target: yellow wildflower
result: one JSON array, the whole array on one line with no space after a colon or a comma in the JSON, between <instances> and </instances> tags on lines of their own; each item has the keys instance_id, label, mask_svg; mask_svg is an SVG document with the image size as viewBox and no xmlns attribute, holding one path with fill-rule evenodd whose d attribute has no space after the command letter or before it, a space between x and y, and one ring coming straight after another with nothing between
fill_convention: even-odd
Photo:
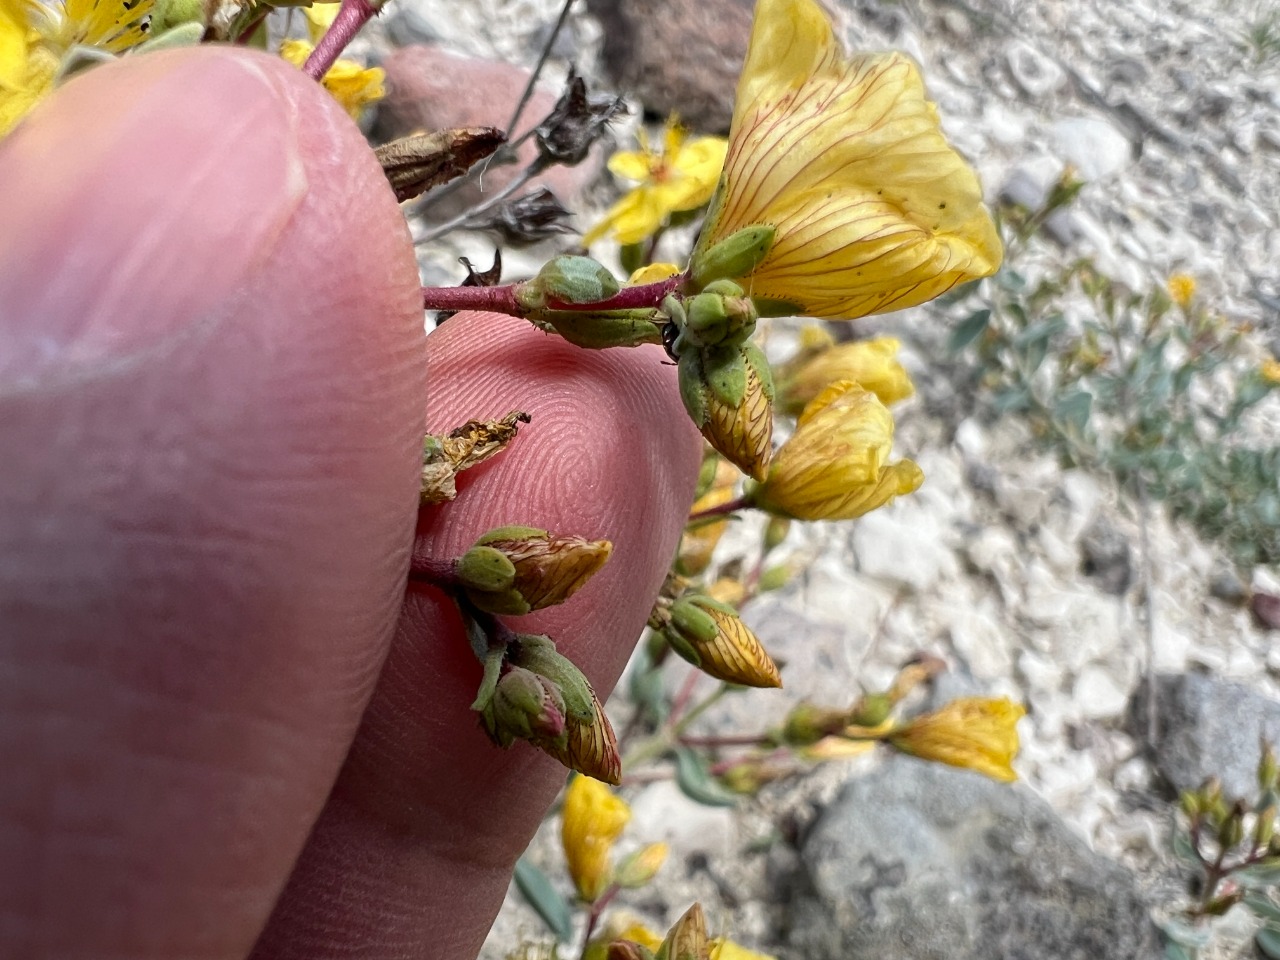
<instances>
[{"instance_id":1,"label":"yellow wildflower","mask_svg":"<svg viewBox=\"0 0 1280 960\"><path fill-rule=\"evenodd\" d=\"M891 337L878 337L873 339L836 344L814 355L799 358L775 373L778 384L777 406L783 413L797 414L829 384L838 380L851 380L873 393L887 406L914 395L914 387L906 371L897 359L900 341Z\"/></svg>"},{"instance_id":2,"label":"yellow wildflower","mask_svg":"<svg viewBox=\"0 0 1280 960\"><path fill-rule=\"evenodd\" d=\"M607 888L612 877L611 850L631 816L630 807L605 785L589 777L580 775L574 777L567 788L562 813L562 843L570 875L581 898L588 903L594 902Z\"/></svg>"},{"instance_id":3,"label":"yellow wildflower","mask_svg":"<svg viewBox=\"0 0 1280 960\"><path fill-rule=\"evenodd\" d=\"M1188 306L1195 293L1197 285L1194 277L1185 273L1175 273L1168 278L1166 285L1170 297L1177 305L1184 308Z\"/></svg>"},{"instance_id":4,"label":"yellow wildflower","mask_svg":"<svg viewBox=\"0 0 1280 960\"><path fill-rule=\"evenodd\" d=\"M798 420L794 434L776 453L766 479L747 492L753 504L761 509L802 520L849 519L863 515L900 495L915 491L924 480L918 465L907 459L888 464L894 429L892 416L876 395L847 379L829 385L808 404Z\"/></svg>"},{"instance_id":5,"label":"yellow wildflower","mask_svg":"<svg viewBox=\"0 0 1280 960\"><path fill-rule=\"evenodd\" d=\"M814 0L759 0L745 64L739 81L723 178L692 261L695 280L703 282L699 269L713 246L748 228L771 227L774 233L765 255L739 279L754 297L778 302L777 308L809 316L850 319L920 304L964 282L995 273L1003 251L975 174L943 138L935 105L927 99L918 66L902 53L844 55L827 17Z\"/></svg>"},{"instance_id":6,"label":"yellow wildflower","mask_svg":"<svg viewBox=\"0 0 1280 960\"><path fill-rule=\"evenodd\" d=\"M653 283L675 276L681 272L681 267L671 263L657 262L640 267L632 273L628 280L628 285L632 286Z\"/></svg>"},{"instance_id":7,"label":"yellow wildflower","mask_svg":"<svg viewBox=\"0 0 1280 960\"><path fill-rule=\"evenodd\" d=\"M719 937L710 941L709 948L709 960L776 960L771 956L749 950L723 937Z\"/></svg>"},{"instance_id":8,"label":"yellow wildflower","mask_svg":"<svg viewBox=\"0 0 1280 960\"><path fill-rule=\"evenodd\" d=\"M302 9L307 23L308 38L312 44L317 44L333 23L342 5L338 2L323 2L323 0L317 0Z\"/></svg>"},{"instance_id":9,"label":"yellow wildflower","mask_svg":"<svg viewBox=\"0 0 1280 960\"><path fill-rule=\"evenodd\" d=\"M724 162L728 142L718 137L700 137L687 141L685 131L673 117L666 123L662 151L652 150L643 128L638 133L640 151L619 151L609 159L608 168L616 175L625 179L639 181L639 185L625 194L582 239L585 246L608 234L613 234L621 245L638 243L657 232L672 213L696 209L706 203L712 196Z\"/></svg>"},{"instance_id":10,"label":"yellow wildflower","mask_svg":"<svg viewBox=\"0 0 1280 960\"><path fill-rule=\"evenodd\" d=\"M917 717L885 739L899 750L921 758L973 770L999 781L1010 782L1017 778L1010 764L1020 748L1016 725L1026 709L1006 698L963 698L952 702L935 712Z\"/></svg>"},{"instance_id":11,"label":"yellow wildflower","mask_svg":"<svg viewBox=\"0 0 1280 960\"><path fill-rule=\"evenodd\" d=\"M626 888L637 888L649 883L665 862L669 853L669 845L662 842L648 844L624 859L615 872L614 880L620 886Z\"/></svg>"},{"instance_id":12,"label":"yellow wildflower","mask_svg":"<svg viewBox=\"0 0 1280 960\"><path fill-rule=\"evenodd\" d=\"M75 47L91 47L111 53L121 53L145 39L147 18L151 12L154 0L65 0L46 4L37 0L0 0L0 136L4 135L51 90L63 61Z\"/></svg>"},{"instance_id":13,"label":"yellow wildflower","mask_svg":"<svg viewBox=\"0 0 1280 960\"><path fill-rule=\"evenodd\" d=\"M339 58L322 78L322 85L343 107L353 119L357 119L365 106L381 99L384 95L383 83L386 73L380 68L365 68L355 61ZM280 54L288 61L299 67L303 65L314 48L312 44L306 41L291 39L281 43Z\"/></svg>"},{"instance_id":14,"label":"yellow wildflower","mask_svg":"<svg viewBox=\"0 0 1280 960\"><path fill-rule=\"evenodd\" d=\"M1280 360L1272 358L1263 361L1260 367L1260 373L1264 381L1270 384L1276 385L1280 385Z\"/></svg>"}]
</instances>

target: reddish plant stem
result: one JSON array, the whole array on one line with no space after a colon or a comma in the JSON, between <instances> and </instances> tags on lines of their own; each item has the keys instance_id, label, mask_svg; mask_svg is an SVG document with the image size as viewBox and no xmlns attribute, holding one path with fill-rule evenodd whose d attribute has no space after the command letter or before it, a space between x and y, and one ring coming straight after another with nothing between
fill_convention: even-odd
<instances>
[{"instance_id":1,"label":"reddish plant stem","mask_svg":"<svg viewBox=\"0 0 1280 960\"><path fill-rule=\"evenodd\" d=\"M753 506L749 498L743 496L730 500L725 503L707 508L689 515L687 523L690 523L707 518L733 513L739 510L749 508Z\"/></svg>"},{"instance_id":2,"label":"reddish plant stem","mask_svg":"<svg viewBox=\"0 0 1280 960\"><path fill-rule=\"evenodd\" d=\"M616 884L611 884L591 906L587 919L582 956L586 954L587 946L605 909L616 896L621 888Z\"/></svg>"},{"instance_id":3,"label":"reddish plant stem","mask_svg":"<svg viewBox=\"0 0 1280 960\"><path fill-rule=\"evenodd\" d=\"M483 287L422 287L423 305L425 309L452 311L470 310L496 312L516 316L525 316L525 311L515 298L515 285Z\"/></svg>"},{"instance_id":4,"label":"reddish plant stem","mask_svg":"<svg viewBox=\"0 0 1280 960\"><path fill-rule=\"evenodd\" d=\"M410 582L424 583L443 588L457 587L458 583L455 571L454 561L450 560L427 557L414 556L411 561L411 565L408 578Z\"/></svg>"},{"instance_id":5,"label":"reddish plant stem","mask_svg":"<svg viewBox=\"0 0 1280 960\"><path fill-rule=\"evenodd\" d=\"M340 8L333 22L306 61L303 68L304 72L318 82L322 79L361 28L377 13L379 9L365 0L342 0Z\"/></svg>"}]
</instances>

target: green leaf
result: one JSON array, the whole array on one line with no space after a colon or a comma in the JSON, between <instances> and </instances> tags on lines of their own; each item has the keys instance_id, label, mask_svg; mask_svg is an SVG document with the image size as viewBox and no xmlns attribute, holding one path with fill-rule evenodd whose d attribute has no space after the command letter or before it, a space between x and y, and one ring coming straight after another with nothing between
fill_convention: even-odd
<instances>
[{"instance_id":1,"label":"green leaf","mask_svg":"<svg viewBox=\"0 0 1280 960\"><path fill-rule=\"evenodd\" d=\"M546 874L523 856L516 863L514 877L517 888L560 942L568 942L572 935L572 923L571 912L568 902L554 887Z\"/></svg>"},{"instance_id":2,"label":"green leaf","mask_svg":"<svg viewBox=\"0 0 1280 960\"><path fill-rule=\"evenodd\" d=\"M1280 926L1267 922L1255 935L1255 944L1262 955L1270 960L1280 960Z\"/></svg>"},{"instance_id":3,"label":"green leaf","mask_svg":"<svg viewBox=\"0 0 1280 960\"><path fill-rule=\"evenodd\" d=\"M1275 902L1262 892L1256 891L1249 891L1244 895L1243 902L1259 919L1272 926L1280 925L1280 905Z\"/></svg>"},{"instance_id":4,"label":"green leaf","mask_svg":"<svg viewBox=\"0 0 1280 960\"><path fill-rule=\"evenodd\" d=\"M1093 399L1092 395L1084 390L1074 390L1063 395L1054 403L1054 416L1060 421L1075 431L1077 435L1083 436L1089 421Z\"/></svg>"},{"instance_id":5,"label":"green leaf","mask_svg":"<svg viewBox=\"0 0 1280 960\"><path fill-rule=\"evenodd\" d=\"M954 354L958 353L985 332L989 324L992 311L988 309L980 309L972 313L953 329L948 345L949 351Z\"/></svg>"},{"instance_id":6,"label":"green leaf","mask_svg":"<svg viewBox=\"0 0 1280 960\"><path fill-rule=\"evenodd\" d=\"M1257 890L1271 887L1280 886L1280 857L1270 857L1260 863L1233 872L1232 877L1242 886L1249 890Z\"/></svg>"},{"instance_id":7,"label":"green leaf","mask_svg":"<svg viewBox=\"0 0 1280 960\"><path fill-rule=\"evenodd\" d=\"M711 774L705 758L686 747L677 747L676 752L676 781L682 792L691 799L699 803L710 806L735 806L739 798L718 782Z\"/></svg>"},{"instance_id":8,"label":"green leaf","mask_svg":"<svg viewBox=\"0 0 1280 960\"><path fill-rule=\"evenodd\" d=\"M1192 864L1199 864L1200 860L1193 847L1189 831L1180 825L1175 825L1171 838L1172 851L1177 858Z\"/></svg>"}]
</instances>

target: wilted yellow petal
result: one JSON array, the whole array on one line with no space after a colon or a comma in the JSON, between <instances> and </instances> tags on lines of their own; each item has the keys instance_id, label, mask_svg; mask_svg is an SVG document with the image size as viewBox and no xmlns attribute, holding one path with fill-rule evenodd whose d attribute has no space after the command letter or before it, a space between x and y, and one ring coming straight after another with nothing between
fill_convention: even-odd
<instances>
[{"instance_id":1,"label":"wilted yellow petal","mask_svg":"<svg viewBox=\"0 0 1280 960\"><path fill-rule=\"evenodd\" d=\"M303 8L303 12L307 21L308 35L312 44L317 44L332 24L340 9L341 4L337 2L321 2L317 0L309 6Z\"/></svg>"},{"instance_id":2,"label":"wilted yellow petal","mask_svg":"<svg viewBox=\"0 0 1280 960\"><path fill-rule=\"evenodd\" d=\"M364 107L382 98L385 92L383 86L385 74L381 68L366 68L352 60L340 59L328 70L321 83L353 119L358 119ZM300 68L314 49L307 41L291 39L281 43L280 53L282 57Z\"/></svg>"},{"instance_id":3,"label":"wilted yellow petal","mask_svg":"<svg viewBox=\"0 0 1280 960\"><path fill-rule=\"evenodd\" d=\"M608 160L607 167L614 175L627 179L641 181L646 180L650 173L650 161L651 155L642 151L620 151L613 154Z\"/></svg>"},{"instance_id":4,"label":"wilted yellow petal","mask_svg":"<svg viewBox=\"0 0 1280 960\"><path fill-rule=\"evenodd\" d=\"M1260 366L1260 374L1265 381L1272 384L1280 384L1280 360L1273 359L1269 359L1262 362Z\"/></svg>"},{"instance_id":5,"label":"wilted yellow petal","mask_svg":"<svg viewBox=\"0 0 1280 960\"><path fill-rule=\"evenodd\" d=\"M848 319L920 304L965 281L994 273L1002 257L1001 245L974 173L943 138L934 104L927 100L918 67L902 53L843 56L827 18L813 0L759 0L746 64L740 79L721 190L694 254L695 272L700 254L743 228L766 224L776 229L773 246L743 282L752 296L787 303L804 315Z\"/></svg>"},{"instance_id":6,"label":"wilted yellow petal","mask_svg":"<svg viewBox=\"0 0 1280 960\"><path fill-rule=\"evenodd\" d=\"M771 956L751 951L732 941L721 937L711 941L709 945L709 960L776 960Z\"/></svg>"},{"instance_id":7,"label":"wilted yellow petal","mask_svg":"<svg viewBox=\"0 0 1280 960\"><path fill-rule=\"evenodd\" d=\"M798 421L795 433L777 452L765 481L748 492L755 506L801 520L849 519L863 514L919 487L924 475L911 460L887 464L893 440L893 416L874 394L849 381L836 381L808 404Z\"/></svg>"},{"instance_id":8,"label":"wilted yellow petal","mask_svg":"<svg viewBox=\"0 0 1280 960\"><path fill-rule=\"evenodd\" d=\"M800 411L826 387L837 380L851 380L873 393L886 405L905 399L913 395L914 387L906 371L897 359L900 342L893 337L879 337L873 339L837 344L785 366L775 374L779 384L778 407L783 412L793 414Z\"/></svg>"},{"instance_id":9,"label":"wilted yellow petal","mask_svg":"<svg viewBox=\"0 0 1280 960\"><path fill-rule=\"evenodd\" d=\"M612 847L631 817L630 807L602 783L587 776L575 776L567 787L562 812L562 844L570 875L581 898L587 902L594 902L608 886L612 872L610 859Z\"/></svg>"},{"instance_id":10,"label":"wilted yellow petal","mask_svg":"<svg viewBox=\"0 0 1280 960\"><path fill-rule=\"evenodd\" d=\"M1023 707L1006 698L963 698L952 702L935 712L916 717L886 740L897 748L920 758L969 769L1003 782L1011 782L1017 778L1011 764L1020 747L1016 725L1025 712Z\"/></svg>"}]
</instances>

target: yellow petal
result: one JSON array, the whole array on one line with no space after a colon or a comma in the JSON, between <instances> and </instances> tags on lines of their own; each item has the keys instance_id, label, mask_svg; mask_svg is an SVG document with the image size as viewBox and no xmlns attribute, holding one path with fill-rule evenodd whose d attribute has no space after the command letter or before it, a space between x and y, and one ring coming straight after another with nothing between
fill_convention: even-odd
<instances>
[{"instance_id":1,"label":"yellow petal","mask_svg":"<svg viewBox=\"0 0 1280 960\"><path fill-rule=\"evenodd\" d=\"M789 363L776 373L779 381L779 407L783 412L796 413L830 384L838 380L851 380L873 393L886 405L908 398L914 393L914 387L906 371L896 358L901 343L893 337L879 337L874 339L834 344L799 358L799 362Z\"/></svg>"},{"instance_id":2,"label":"yellow petal","mask_svg":"<svg viewBox=\"0 0 1280 960\"><path fill-rule=\"evenodd\" d=\"M681 272L681 268L675 264L659 262L646 265L639 268L632 273L628 281L628 285L639 285L657 282L675 276Z\"/></svg>"},{"instance_id":3,"label":"yellow petal","mask_svg":"<svg viewBox=\"0 0 1280 960\"><path fill-rule=\"evenodd\" d=\"M919 487L924 477L918 466L908 459L888 465L893 436L893 417L876 396L851 381L838 381L821 392L805 409L791 438L778 450L765 481L748 493L755 504L762 509L803 520L855 518Z\"/></svg>"},{"instance_id":4,"label":"yellow petal","mask_svg":"<svg viewBox=\"0 0 1280 960\"><path fill-rule=\"evenodd\" d=\"M340 59L331 67L322 80L322 84L353 119L357 119L365 106L384 97L383 83L386 73L380 68L366 68L352 60ZM282 42L279 55L296 66L302 67L314 48L312 44L303 40L290 39Z\"/></svg>"},{"instance_id":5,"label":"yellow petal","mask_svg":"<svg viewBox=\"0 0 1280 960\"><path fill-rule=\"evenodd\" d=\"M977 177L946 142L915 63L900 53L844 57L834 39L829 22L813 0L761 0L739 89L720 195L694 256L745 227L768 224L777 230L772 248L744 282L753 296L798 304L807 315L845 319L915 305L941 294L956 284L995 272L1003 253L993 222L983 206Z\"/></svg>"},{"instance_id":6,"label":"yellow petal","mask_svg":"<svg viewBox=\"0 0 1280 960\"><path fill-rule=\"evenodd\" d=\"M887 738L892 745L917 757L973 770L1004 783L1017 779L1011 764L1020 747L1016 725L1025 712L1023 707L1006 698L974 698L957 699L937 711L914 718L899 731Z\"/></svg>"},{"instance_id":7,"label":"yellow petal","mask_svg":"<svg viewBox=\"0 0 1280 960\"><path fill-rule=\"evenodd\" d=\"M725 938L716 938L709 943L709 960L776 960L772 956L759 953L749 950Z\"/></svg>"},{"instance_id":8,"label":"yellow petal","mask_svg":"<svg viewBox=\"0 0 1280 960\"><path fill-rule=\"evenodd\" d=\"M620 151L613 154L609 159L607 166L612 173L622 178L639 181L643 181L649 178L651 170L651 155L640 151Z\"/></svg>"},{"instance_id":9,"label":"yellow petal","mask_svg":"<svg viewBox=\"0 0 1280 960\"><path fill-rule=\"evenodd\" d=\"M578 775L573 778L566 790L562 814L562 843L570 875L582 899L593 903L608 885L611 872L611 849L631 816L630 808L605 785L589 777Z\"/></svg>"},{"instance_id":10,"label":"yellow petal","mask_svg":"<svg viewBox=\"0 0 1280 960\"><path fill-rule=\"evenodd\" d=\"M337 2L313 2L310 6L304 7L303 12L307 22L309 39L315 45L331 26L339 11L341 4Z\"/></svg>"},{"instance_id":11,"label":"yellow petal","mask_svg":"<svg viewBox=\"0 0 1280 960\"><path fill-rule=\"evenodd\" d=\"M26 79L28 56L27 25L24 5L17 0L0 0L0 91L12 91L20 87Z\"/></svg>"}]
</instances>

